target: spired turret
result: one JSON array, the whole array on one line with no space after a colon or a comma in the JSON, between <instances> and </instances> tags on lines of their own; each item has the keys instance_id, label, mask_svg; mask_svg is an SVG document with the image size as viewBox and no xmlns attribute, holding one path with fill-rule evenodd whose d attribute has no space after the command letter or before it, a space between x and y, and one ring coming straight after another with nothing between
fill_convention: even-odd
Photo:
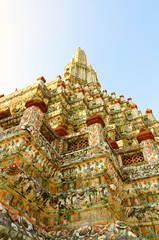
<instances>
[{"instance_id":1,"label":"spired turret","mask_svg":"<svg viewBox=\"0 0 159 240\"><path fill-rule=\"evenodd\" d=\"M63 79L65 82L68 78L70 79L72 83L76 83L78 80L82 87L83 87L88 83L91 88L92 85L92 89L95 87L100 87L100 85L98 81L96 72L93 69L91 65L87 66L87 58L85 53L79 46L79 48L75 50L71 59L71 62L67 65L65 66L64 71L64 75Z\"/></svg>"},{"instance_id":2,"label":"spired turret","mask_svg":"<svg viewBox=\"0 0 159 240\"><path fill-rule=\"evenodd\" d=\"M78 49L74 51L71 61L71 62L75 63L73 62L77 63L82 64L87 66L87 60L85 52L79 47Z\"/></svg>"}]
</instances>

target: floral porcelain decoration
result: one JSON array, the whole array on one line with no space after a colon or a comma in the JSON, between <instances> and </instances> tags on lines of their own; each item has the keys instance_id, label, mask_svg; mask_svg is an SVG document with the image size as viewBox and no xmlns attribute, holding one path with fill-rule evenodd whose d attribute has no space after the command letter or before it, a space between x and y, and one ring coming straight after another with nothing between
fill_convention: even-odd
<instances>
[{"instance_id":1,"label":"floral porcelain decoration","mask_svg":"<svg viewBox=\"0 0 159 240\"><path fill-rule=\"evenodd\" d=\"M127 228L127 224L123 221L116 220L118 221L115 222L115 226L119 228L123 228L121 229Z\"/></svg>"},{"instance_id":2,"label":"floral porcelain decoration","mask_svg":"<svg viewBox=\"0 0 159 240\"><path fill-rule=\"evenodd\" d=\"M90 234L91 230L91 226L85 225L81 227L77 230L76 235L78 238L83 238L88 235Z\"/></svg>"},{"instance_id":3,"label":"floral porcelain decoration","mask_svg":"<svg viewBox=\"0 0 159 240\"><path fill-rule=\"evenodd\" d=\"M82 198L83 200L86 195L86 191L82 189L80 190L78 190L76 196L77 198L82 200Z\"/></svg>"},{"instance_id":4,"label":"floral porcelain decoration","mask_svg":"<svg viewBox=\"0 0 159 240\"><path fill-rule=\"evenodd\" d=\"M11 164L10 164L6 166L5 167L5 171L10 175L14 175L18 173L19 173L20 170L19 169L17 165L18 164L13 163Z\"/></svg>"},{"instance_id":5,"label":"floral porcelain decoration","mask_svg":"<svg viewBox=\"0 0 159 240\"><path fill-rule=\"evenodd\" d=\"M31 231L32 229L32 224L28 221L26 217L22 216L21 217L21 222L24 227L27 231Z\"/></svg>"}]
</instances>

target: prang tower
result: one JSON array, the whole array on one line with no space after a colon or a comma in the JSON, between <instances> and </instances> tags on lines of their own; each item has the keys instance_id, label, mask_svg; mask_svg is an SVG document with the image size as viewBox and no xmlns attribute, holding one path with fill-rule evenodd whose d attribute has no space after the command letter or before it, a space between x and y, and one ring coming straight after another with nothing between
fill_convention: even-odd
<instances>
[{"instance_id":1,"label":"prang tower","mask_svg":"<svg viewBox=\"0 0 159 240\"><path fill-rule=\"evenodd\" d=\"M97 75L91 65L87 65L87 59L83 50L78 48L74 53L70 63L64 67L64 77L58 76L47 84L44 77L38 78L36 82L29 86L6 96L0 95L0 234L1 240L18 240L22 239L57 240L76 240L81 239L85 240L136 239L159 239L159 123L153 115L152 110L148 109L143 115L131 98L125 100L123 95L117 96L113 91L109 96L106 90L101 91Z\"/></svg>"}]
</instances>

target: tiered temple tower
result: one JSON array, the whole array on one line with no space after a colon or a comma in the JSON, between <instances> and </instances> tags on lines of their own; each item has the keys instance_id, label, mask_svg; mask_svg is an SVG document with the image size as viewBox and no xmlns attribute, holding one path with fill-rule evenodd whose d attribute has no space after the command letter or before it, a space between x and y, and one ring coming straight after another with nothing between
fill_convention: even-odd
<instances>
[{"instance_id":1,"label":"tiered temple tower","mask_svg":"<svg viewBox=\"0 0 159 240\"><path fill-rule=\"evenodd\" d=\"M148 109L143 115L131 98L125 100L123 95L116 96L115 91L109 95L106 90L101 91L97 76L91 65L87 65L87 59L83 50L78 48L74 53L70 63L64 69L64 77L58 76L47 84L44 77L38 78L36 82L29 86L6 96L0 95L0 234L1 240L34 239L46 240L51 239L66 239L70 240L87 239L97 240L124 239L159 239L159 123L153 115L152 110Z\"/></svg>"}]
</instances>

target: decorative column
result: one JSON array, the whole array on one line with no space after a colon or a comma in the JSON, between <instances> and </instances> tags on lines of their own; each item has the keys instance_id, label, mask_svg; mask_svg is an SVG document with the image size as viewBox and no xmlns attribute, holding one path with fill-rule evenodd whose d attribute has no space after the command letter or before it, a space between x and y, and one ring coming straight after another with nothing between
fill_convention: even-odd
<instances>
[{"instance_id":1,"label":"decorative column","mask_svg":"<svg viewBox=\"0 0 159 240\"><path fill-rule=\"evenodd\" d=\"M44 85L46 82L45 78L42 76L38 78L37 79L37 80L41 86L45 86Z\"/></svg>"},{"instance_id":2,"label":"decorative column","mask_svg":"<svg viewBox=\"0 0 159 240\"><path fill-rule=\"evenodd\" d=\"M96 95L99 91L97 87L94 87L94 92Z\"/></svg>"},{"instance_id":3,"label":"decorative column","mask_svg":"<svg viewBox=\"0 0 159 240\"><path fill-rule=\"evenodd\" d=\"M128 104L132 105L133 104L132 99L133 98L127 98Z\"/></svg>"},{"instance_id":4,"label":"decorative column","mask_svg":"<svg viewBox=\"0 0 159 240\"><path fill-rule=\"evenodd\" d=\"M102 105L103 103L102 95L101 94L97 94L95 97L96 101L96 104Z\"/></svg>"},{"instance_id":5,"label":"decorative column","mask_svg":"<svg viewBox=\"0 0 159 240\"><path fill-rule=\"evenodd\" d=\"M59 74L57 77L56 75L56 81L60 82L62 78Z\"/></svg>"},{"instance_id":6,"label":"decorative column","mask_svg":"<svg viewBox=\"0 0 159 240\"><path fill-rule=\"evenodd\" d=\"M80 83L77 81L74 85L75 89L80 89L81 87Z\"/></svg>"},{"instance_id":7,"label":"decorative column","mask_svg":"<svg viewBox=\"0 0 159 240\"><path fill-rule=\"evenodd\" d=\"M103 129L105 125L105 124L101 116L99 115L95 115L91 117L86 119L86 123L88 127L89 135L89 146L100 145L104 143L105 139L104 133L104 129Z\"/></svg>"},{"instance_id":8,"label":"decorative column","mask_svg":"<svg viewBox=\"0 0 159 240\"><path fill-rule=\"evenodd\" d=\"M103 98L106 98L108 96L107 91L108 90L103 90Z\"/></svg>"},{"instance_id":9,"label":"decorative column","mask_svg":"<svg viewBox=\"0 0 159 240\"><path fill-rule=\"evenodd\" d=\"M113 101L114 109L115 110L120 110L121 109L120 102L118 99L116 99Z\"/></svg>"},{"instance_id":10,"label":"decorative column","mask_svg":"<svg viewBox=\"0 0 159 240\"><path fill-rule=\"evenodd\" d=\"M84 93L86 98L89 98L90 96L90 89L88 84L87 83L84 87Z\"/></svg>"},{"instance_id":11,"label":"decorative column","mask_svg":"<svg viewBox=\"0 0 159 240\"><path fill-rule=\"evenodd\" d=\"M57 91L58 93L63 92L64 92L64 91L66 87L63 81L61 82L59 82L57 86Z\"/></svg>"},{"instance_id":12,"label":"decorative column","mask_svg":"<svg viewBox=\"0 0 159 240\"><path fill-rule=\"evenodd\" d=\"M27 101L25 105L27 109L25 110L22 118L20 124L20 128L23 129L24 129L30 132L34 135L35 132L40 130L42 123L43 117L43 113L47 112L48 106L45 104L48 104L48 98L43 95L39 94L38 91L39 85L43 88L46 81L44 77L42 76L37 79L38 83L37 90L37 92L35 96L31 99ZM35 135L37 135L36 133Z\"/></svg>"},{"instance_id":13,"label":"decorative column","mask_svg":"<svg viewBox=\"0 0 159 240\"><path fill-rule=\"evenodd\" d=\"M120 95L120 101L123 102L124 100L124 95Z\"/></svg>"},{"instance_id":14,"label":"decorative column","mask_svg":"<svg viewBox=\"0 0 159 240\"><path fill-rule=\"evenodd\" d=\"M115 125L113 125L109 126L109 128L107 130L108 138L110 138L114 140L115 140L117 134L116 127Z\"/></svg>"},{"instance_id":15,"label":"decorative column","mask_svg":"<svg viewBox=\"0 0 159 240\"><path fill-rule=\"evenodd\" d=\"M155 117L153 115L152 110L147 108L145 112L145 113L147 116L149 120L154 121L155 119Z\"/></svg>"},{"instance_id":16,"label":"decorative column","mask_svg":"<svg viewBox=\"0 0 159 240\"><path fill-rule=\"evenodd\" d=\"M69 86L70 88L71 82L71 81L68 77L65 82L66 86Z\"/></svg>"},{"instance_id":17,"label":"decorative column","mask_svg":"<svg viewBox=\"0 0 159 240\"><path fill-rule=\"evenodd\" d=\"M11 116L10 109L6 109L8 110L2 111L0 113L0 120Z\"/></svg>"},{"instance_id":18,"label":"decorative column","mask_svg":"<svg viewBox=\"0 0 159 240\"><path fill-rule=\"evenodd\" d=\"M64 142L63 138L60 138L67 135L68 135L68 133L65 128L61 125L59 125L59 126L54 129L54 130L56 133L56 134L60 136L57 140L57 148L56 149L58 153L62 153L65 146L64 147Z\"/></svg>"},{"instance_id":19,"label":"decorative column","mask_svg":"<svg viewBox=\"0 0 159 240\"><path fill-rule=\"evenodd\" d=\"M109 142L113 149L119 149L119 147L116 141L110 138L108 138L108 142Z\"/></svg>"},{"instance_id":20,"label":"decorative column","mask_svg":"<svg viewBox=\"0 0 159 240\"><path fill-rule=\"evenodd\" d=\"M84 89L85 91L89 91L89 87L88 84L85 84Z\"/></svg>"},{"instance_id":21,"label":"decorative column","mask_svg":"<svg viewBox=\"0 0 159 240\"><path fill-rule=\"evenodd\" d=\"M139 116L139 114L138 109L136 104L132 104L130 107L131 109L132 115L134 118Z\"/></svg>"},{"instance_id":22,"label":"decorative column","mask_svg":"<svg viewBox=\"0 0 159 240\"><path fill-rule=\"evenodd\" d=\"M113 92L112 91L111 96L114 101L116 99L116 95L115 92Z\"/></svg>"},{"instance_id":23,"label":"decorative column","mask_svg":"<svg viewBox=\"0 0 159 240\"><path fill-rule=\"evenodd\" d=\"M139 142L143 149L143 154L145 159L149 164L158 163L159 161L159 153L156 146L155 145L155 140L153 135L151 131L150 130L146 130L143 128L141 128L139 133L138 133L136 137L137 137L138 142Z\"/></svg>"},{"instance_id":24,"label":"decorative column","mask_svg":"<svg viewBox=\"0 0 159 240\"><path fill-rule=\"evenodd\" d=\"M54 129L54 130L59 136L63 136L68 135L68 133L65 128L61 125L59 125L59 126Z\"/></svg>"},{"instance_id":25,"label":"decorative column","mask_svg":"<svg viewBox=\"0 0 159 240\"><path fill-rule=\"evenodd\" d=\"M77 92L77 98L80 99L84 98L84 92L82 88L80 89L78 89Z\"/></svg>"},{"instance_id":26,"label":"decorative column","mask_svg":"<svg viewBox=\"0 0 159 240\"><path fill-rule=\"evenodd\" d=\"M27 101L25 105L27 109L25 111L21 120L20 125L21 128L30 131L35 131L35 130L39 131L41 127L42 124L43 114L44 113L47 111L47 105L43 102L34 99L30 99L32 100Z\"/></svg>"}]
</instances>

